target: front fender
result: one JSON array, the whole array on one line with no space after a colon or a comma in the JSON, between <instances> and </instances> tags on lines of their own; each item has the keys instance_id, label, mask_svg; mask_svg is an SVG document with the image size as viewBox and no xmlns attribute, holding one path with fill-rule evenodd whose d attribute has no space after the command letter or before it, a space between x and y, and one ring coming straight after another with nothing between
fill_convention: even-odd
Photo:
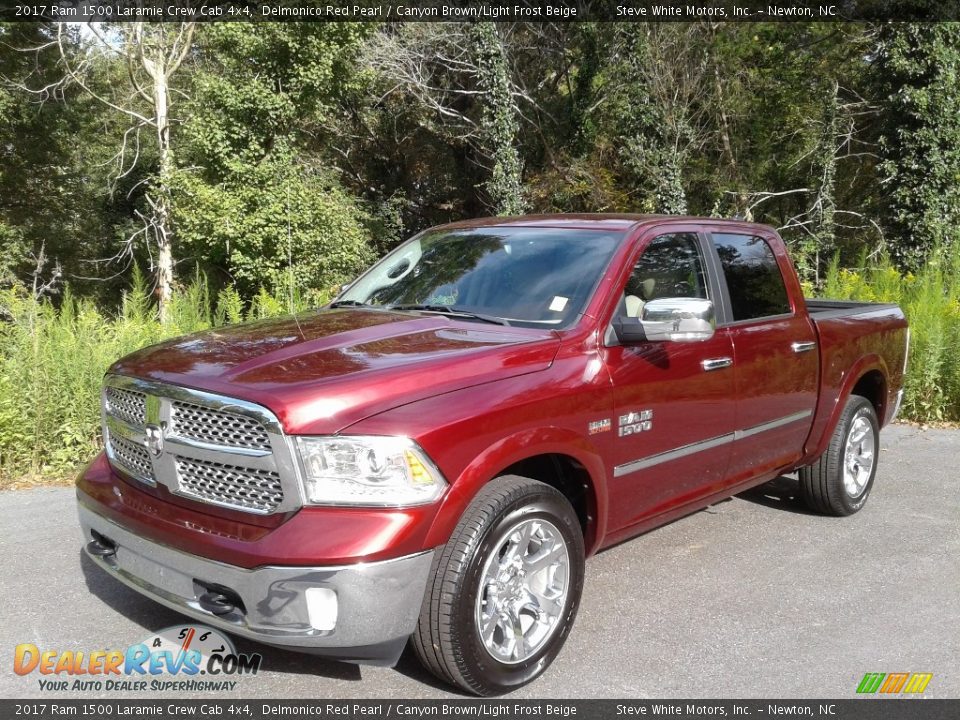
<instances>
[{"instance_id":1,"label":"front fender","mask_svg":"<svg viewBox=\"0 0 960 720\"><path fill-rule=\"evenodd\" d=\"M545 454L567 455L583 465L590 477L590 486L587 490L590 520L584 540L587 554L595 552L605 534L607 517L606 508L607 503L604 464L599 451L587 438L567 429L554 426L527 429L505 436L478 454L452 483L426 536L427 546L437 546L447 542L467 507L483 486L503 473L506 468L527 458Z\"/></svg>"}]
</instances>

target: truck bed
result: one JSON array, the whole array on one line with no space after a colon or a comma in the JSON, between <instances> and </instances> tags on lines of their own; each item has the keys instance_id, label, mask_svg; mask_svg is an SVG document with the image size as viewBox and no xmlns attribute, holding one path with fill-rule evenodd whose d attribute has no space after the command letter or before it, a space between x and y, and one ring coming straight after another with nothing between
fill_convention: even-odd
<instances>
[{"instance_id":1,"label":"truck bed","mask_svg":"<svg viewBox=\"0 0 960 720\"><path fill-rule=\"evenodd\" d=\"M805 305L817 332L820 348L820 395L813 425L806 450L814 457L823 451L842 405L839 401L850 388L850 380L869 374L870 382L880 383L884 400L878 410L878 418L881 426L890 421L895 413L898 400L895 388L902 388L907 348L907 324L903 313L897 304L808 299Z\"/></svg>"},{"instance_id":2,"label":"truck bed","mask_svg":"<svg viewBox=\"0 0 960 720\"><path fill-rule=\"evenodd\" d=\"M890 303L858 302L823 299L805 299L808 312L814 321L843 317L847 317L884 309L896 309L898 305Z\"/></svg>"}]
</instances>

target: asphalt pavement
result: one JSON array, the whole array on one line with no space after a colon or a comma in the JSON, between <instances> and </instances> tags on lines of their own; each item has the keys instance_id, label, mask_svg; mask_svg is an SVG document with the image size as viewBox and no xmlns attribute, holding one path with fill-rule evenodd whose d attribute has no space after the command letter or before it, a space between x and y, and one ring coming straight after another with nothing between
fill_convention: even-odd
<instances>
[{"instance_id":1,"label":"asphalt pavement","mask_svg":"<svg viewBox=\"0 0 960 720\"><path fill-rule=\"evenodd\" d=\"M926 697L960 698L960 472L960 431L894 426L882 432L879 475L865 510L849 518L826 518L806 512L796 497L796 480L788 477L716 505L602 553L588 561L583 601L578 620L560 657L541 679L511 695L515 698L851 698L865 672L933 672ZM59 651L123 648L185 618L144 598L99 571L83 556L72 487L0 492L0 582L3 603L0 618L0 698L55 697L151 697L150 693L40 692L37 672L21 677L12 672L15 645L27 642ZM233 698L460 698L423 671L409 649L397 668L359 667L278 650L238 638L238 650L263 654L261 673L241 680Z\"/></svg>"}]
</instances>

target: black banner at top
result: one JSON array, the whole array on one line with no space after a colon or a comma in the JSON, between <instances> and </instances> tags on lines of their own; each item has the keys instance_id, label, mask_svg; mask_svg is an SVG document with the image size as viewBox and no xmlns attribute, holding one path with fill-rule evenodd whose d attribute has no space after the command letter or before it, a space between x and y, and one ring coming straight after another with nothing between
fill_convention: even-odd
<instances>
[{"instance_id":1,"label":"black banner at top","mask_svg":"<svg viewBox=\"0 0 960 720\"><path fill-rule=\"evenodd\" d=\"M27 22L36 21L73 22L295 21L448 22L467 21L534 22L608 21L634 22L693 22L698 21L745 22L768 21L789 22L908 21L932 22L960 20L960 0L663 0L354 0L263 0L256 2L241 0L35 0L0 0L0 20Z\"/></svg>"}]
</instances>

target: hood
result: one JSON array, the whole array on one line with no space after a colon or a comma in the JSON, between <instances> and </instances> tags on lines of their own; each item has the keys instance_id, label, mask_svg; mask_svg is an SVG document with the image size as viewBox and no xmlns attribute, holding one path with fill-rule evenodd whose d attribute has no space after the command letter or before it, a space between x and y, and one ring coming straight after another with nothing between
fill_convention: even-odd
<instances>
[{"instance_id":1,"label":"hood","mask_svg":"<svg viewBox=\"0 0 960 720\"><path fill-rule=\"evenodd\" d=\"M288 433L333 434L365 418L397 406L461 388L543 370L550 366L561 342L553 331L490 325L432 315L358 309L336 309L243 324L182 337L137 351L112 365L110 372L203 390L261 404L275 413Z\"/></svg>"}]
</instances>

